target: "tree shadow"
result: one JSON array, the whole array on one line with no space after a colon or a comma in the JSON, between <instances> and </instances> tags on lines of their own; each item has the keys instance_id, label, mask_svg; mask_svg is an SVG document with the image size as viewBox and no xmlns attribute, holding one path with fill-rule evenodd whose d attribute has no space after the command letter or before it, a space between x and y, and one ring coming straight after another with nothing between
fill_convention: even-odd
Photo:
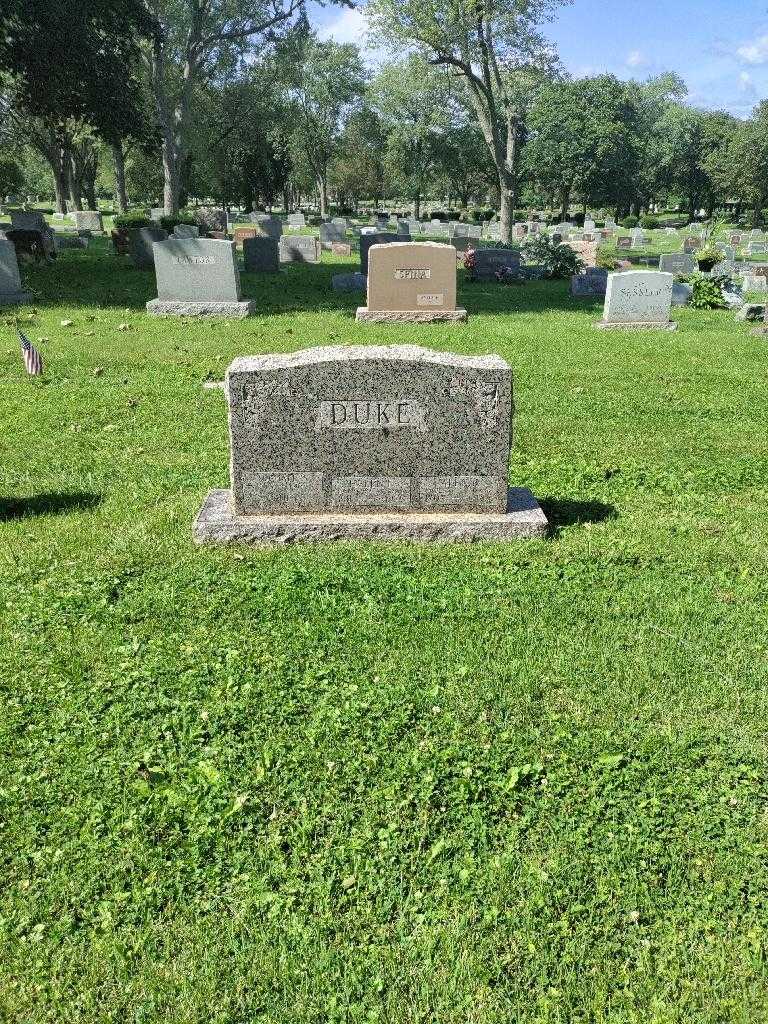
<instances>
[{"instance_id":1,"label":"tree shadow","mask_svg":"<svg viewBox=\"0 0 768 1024\"><path fill-rule=\"evenodd\" d=\"M616 508L612 505L597 501L582 501L564 498L556 498L551 496L538 500L549 522L550 536L556 536L565 528L576 525L598 523L619 517Z\"/></svg>"},{"instance_id":2,"label":"tree shadow","mask_svg":"<svg viewBox=\"0 0 768 1024\"><path fill-rule=\"evenodd\" d=\"M0 497L0 522L8 521L29 517L60 514L76 510L89 510L98 506L103 500L101 495L85 492L76 492L72 493L45 493L29 497Z\"/></svg>"}]
</instances>

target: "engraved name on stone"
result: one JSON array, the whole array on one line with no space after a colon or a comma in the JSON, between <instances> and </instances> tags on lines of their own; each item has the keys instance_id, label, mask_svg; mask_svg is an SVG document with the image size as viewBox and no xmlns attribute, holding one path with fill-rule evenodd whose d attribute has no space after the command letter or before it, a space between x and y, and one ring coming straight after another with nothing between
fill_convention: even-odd
<instances>
[{"instance_id":1,"label":"engraved name on stone","mask_svg":"<svg viewBox=\"0 0 768 1024\"><path fill-rule=\"evenodd\" d=\"M385 477L349 476L333 478L331 482L331 501L334 506L341 507L358 506L366 508L409 508L411 504L411 477Z\"/></svg>"},{"instance_id":2,"label":"engraved name on stone","mask_svg":"<svg viewBox=\"0 0 768 1024\"><path fill-rule=\"evenodd\" d=\"M431 279L431 268L401 268L394 271L394 280L426 280Z\"/></svg>"},{"instance_id":3,"label":"engraved name on stone","mask_svg":"<svg viewBox=\"0 0 768 1024\"><path fill-rule=\"evenodd\" d=\"M181 265L198 264L214 264L216 261L213 256L195 255L191 255L187 256L176 256L176 263Z\"/></svg>"},{"instance_id":4,"label":"engraved name on stone","mask_svg":"<svg viewBox=\"0 0 768 1024\"><path fill-rule=\"evenodd\" d=\"M425 477L418 480L419 500L424 506L432 507L460 505L479 500L491 503L498 495L500 485L498 478L464 475L460 476Z\"/></svg>"},{"instance_id":5,"label":"engraved name on stone","mask_svg":"<svg viewBox=\"0 0 768 1024\"><path fill-rule=\"evenodd\" d=\"M417 306L442 306L444 303L444 293L434 293L432 294L417 294Z\"/></svg>"},{"instance_id":6,"label":"engraved name on stone","mask_svg":"<svg viewBox=\"0 0 768 1024\"><path fill-rule=\"evenodd\" d=\"M321 401L315 426L316 431L326 428L347 430L352 429L378 429L411 428L421 432L426 432L426 407L414 401L397 399L389 401L348 400L332 401Z\"/></svg>"}]
</instances>

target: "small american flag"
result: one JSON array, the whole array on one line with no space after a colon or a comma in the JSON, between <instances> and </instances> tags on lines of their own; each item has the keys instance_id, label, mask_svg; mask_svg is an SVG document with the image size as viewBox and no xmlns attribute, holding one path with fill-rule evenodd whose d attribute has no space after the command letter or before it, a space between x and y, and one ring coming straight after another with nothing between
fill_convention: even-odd
<instances>
[{"instance_id":1,"label":"small american flag","mask_svg":"<svg viewBox=\"0 0 768 1024\"><path fill-rule=\"evenodd\" d=\"M26 370L31 375L42 375L43 371L43 366L42 359L39 353L26 336L17 328L17 332L19 336L22 354Z\"/></svg>"}]
</instances>

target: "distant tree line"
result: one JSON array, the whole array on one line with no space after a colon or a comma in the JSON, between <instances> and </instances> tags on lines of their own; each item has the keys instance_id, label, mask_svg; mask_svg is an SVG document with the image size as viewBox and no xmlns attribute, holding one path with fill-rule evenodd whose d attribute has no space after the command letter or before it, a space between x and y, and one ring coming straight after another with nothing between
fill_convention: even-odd
<instances>
[{"instance_id":1,"label":"distant tree line","mask_svg":"<svg viewBox=\"0 0 768 1024\"><path fill-rule=\"evenodd\" d=\"M541 28L559 7L559 0L485 0L471 20L447 0L370 0L367 9L377 36L402 56L370 70L358 46L321 40L310 24L303 0L72 0L5 0L0 18L0 192L50 193L58 210L95 206L98 195L113 194L118 208L158 201L172 214L194 199L256 207L315 205L322 214L366 204L406 204L417 217L425 205L499 211L503 237L509 237L516 208L546 208L565 218L574 205L609 208L619 216L676 207L690 215L726 209L759 221L768 202L768 101L743 120L723 111L700 111L687 104L684 82L670 73L640 83L603 75L574 79L566 74ZM62 60L62 39L78 39Z\"/></svg>"}]
</instances>

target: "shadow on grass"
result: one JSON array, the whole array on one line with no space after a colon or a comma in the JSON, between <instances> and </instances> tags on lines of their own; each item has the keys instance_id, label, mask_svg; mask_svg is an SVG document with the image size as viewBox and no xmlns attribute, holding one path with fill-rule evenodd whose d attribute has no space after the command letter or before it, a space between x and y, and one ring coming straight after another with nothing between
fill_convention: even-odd
<instances>
[{"instance_id":1,"label":"shadow on grass","mask_svg":"<svg viewBox=\"0 0 768 1024\"><path fill-rule=\"evenodd\" d=\"M103 500L101 495L83 492L73 493L45 493L29 497L21 498L0 497L0 522L36 516L60 514L76 510L89 510L98 506Z\"/></svg>"},{"instance_id":2,"label":"shadow on grass","mask_svg":"<svg viewBox=\"0 0 768 1024\"><path fill-rule=\"evenodd\" d=\"M557 536L562 529L572 526L589 523L598 523L611 519L617 518L618 514L614 506L598 501L581 501L570 499L549 497L540 499L540 504L549 522L551 536Z\"/></svg>"}]
</instances>

